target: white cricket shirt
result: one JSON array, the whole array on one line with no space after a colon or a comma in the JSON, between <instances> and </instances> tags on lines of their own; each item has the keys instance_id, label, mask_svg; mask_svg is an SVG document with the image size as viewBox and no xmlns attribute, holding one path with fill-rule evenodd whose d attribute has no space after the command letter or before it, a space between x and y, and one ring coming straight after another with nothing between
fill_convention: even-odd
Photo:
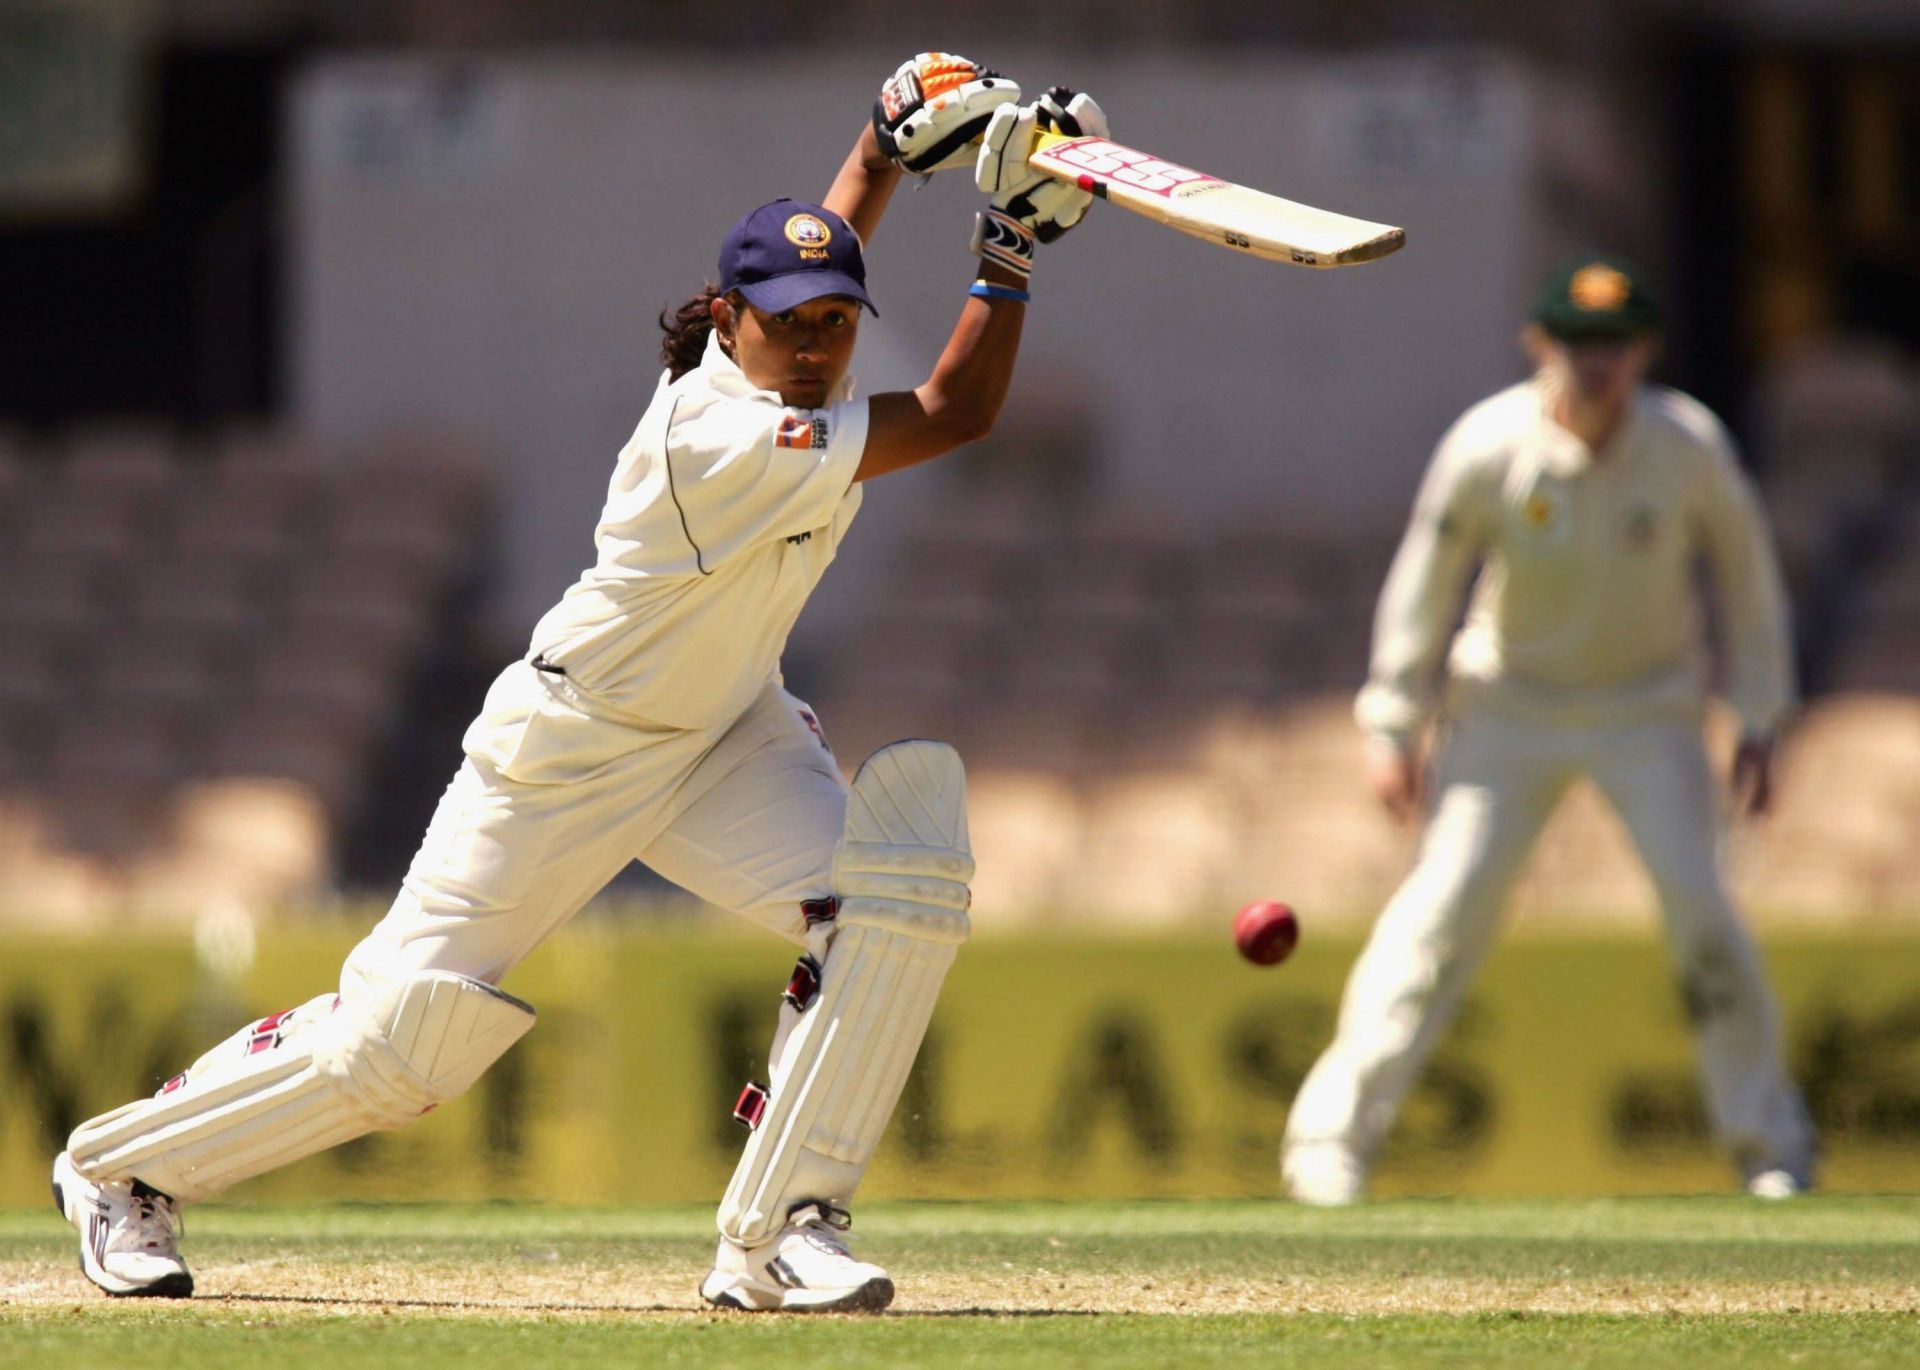
<instances>
[{"instance_id":1,"label":"white cricket shirt","mask_svg":"<svg viewBox=\"0 0 1920 1370\"><path fill-rule=\"evenodd\" d=\"M671 728L722 726L739 715L773 676L792 627L859 507L862 491L852 482L868 436L868 404L853 398L850 378L835 402L822 409L787 408L776 392L757 390L711 337L700 365L672 383L664 373L652 402L618 459L596 534L597 560L535 626L531 653L622 714Z\"/></svg>"},{"instance_id":2,"label":"white cricket shirt","mask_svg":"<svg viewBox=\"0 0 1920 1370\"><path fill-rule=\"evenodd\" d=\"M1549 417L1546 382L1536 379L1505 390L1469 410L1443 438L1434 456L1379 601L1369 681L1355 705L1361 727L1405 746L1432 711L1444 656L1447 676L1487 701L1573 724L1700 705L1706 678L1698 568L1703 561L1722 612L1728 659L1727 694L1747 733L1769 736L1783 722L1794 696L1786 598L1770 537L1724 429L1704 406L1677 391L1645 386L1601 457ZM1471 582L1472 596L1458 633L1460 606Z\"/></svg>"}]
</instances>

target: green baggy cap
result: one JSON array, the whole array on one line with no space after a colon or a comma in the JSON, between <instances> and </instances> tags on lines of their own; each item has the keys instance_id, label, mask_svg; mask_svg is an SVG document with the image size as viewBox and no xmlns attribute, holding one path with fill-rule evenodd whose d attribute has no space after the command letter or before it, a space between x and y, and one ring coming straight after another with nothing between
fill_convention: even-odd
<instances>
[{"instance_id":1,"label":"green baggy cap","mask_svg":"<svg viewBox=\"0 0 1920 1370\"><path fill-rule=\"evenodd\" d=\"M1605 256L1590 256L1573 261L1552 274L1541 287L1531 317L1553 336L1567 340L1629 337L1658 328L1661 311L1648 293L1639 269L1619 259Z\"/></svg>"}]
</instances>

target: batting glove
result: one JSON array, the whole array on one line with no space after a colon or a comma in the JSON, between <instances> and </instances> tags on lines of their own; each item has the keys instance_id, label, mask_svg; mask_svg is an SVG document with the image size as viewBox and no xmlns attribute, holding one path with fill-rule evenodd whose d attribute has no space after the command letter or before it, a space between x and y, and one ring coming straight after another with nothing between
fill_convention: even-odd
<instances>
[{"instance_id":1,"label":"batting glove","mask_svg":"<svg viewBox=\"0 0 1920 1370\"><path fill-rule=\"evenodd\" d=\"M873 124L880 149L894 163L910 173L925 174L974 162L973 142L980 137L996 108L1017 104L1022 94L1018 83L951 53L921 53L906 62L884 83L873 107Z\"/></svg>"},{"instance_id":2,"label":"batting glove","mask_svg":"<svg viewBox=\"0 0 1920 1370\"><path fill-rule=\"evenodd\" d=\"M1107 136L1109 129L1105 114L1091 95L1056 87L1025 107L1002 106L994 111L984 131L975 169L976 186L993 197L987 210L977 217L972 251L1025 274L1031 270L1033 242L1050 243L1080 223L1092 202L1093 194L1030 170L1026 162L1040 132L1055 132L1068 136Z\"/></svg>"}]
</instances>

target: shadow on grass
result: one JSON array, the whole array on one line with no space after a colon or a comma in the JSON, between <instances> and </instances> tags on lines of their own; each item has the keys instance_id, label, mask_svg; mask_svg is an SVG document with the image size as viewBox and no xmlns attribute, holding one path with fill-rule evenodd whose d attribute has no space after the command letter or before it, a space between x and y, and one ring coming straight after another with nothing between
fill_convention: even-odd
<instances>
[{"instance_id":1,"label":"shadow on grass","mask_svg":"<svg viewBox=\"0 0 1920 1370\"><path fill-rule=\"evenodd\" d=\"M731 1310L652 1303L643 1305L597 1304L545 1301L514 1301L480 1302L451 1299L393 1298L229 1292L195 1296L194 1303L295 1305L300 1306L415 1309L473 1313L506 1312L527 1313L662 1314L701 1315L724 1319L750 1320L759 1315ZM1108 1310L968 1307L953 1309L894 1309L875 1314L811 1314L796 1312L787 1316L907 1319L992 1319L1099 1318L1111 1315Z\"/></svg>"},{"instance_id":2,"label":"shadow on grass","mask_svg":"<svg viewBox=\"0 0 1920 1370\"><path fill-rule=\"evenodd\" d=\"M683 1313L691 1311L685 1307L661 1304L638 1305L549 1302L477 1302L468 1300L247 1293L195 1295L193 1303L268 1304L373 1308L404 1308L468 1312L560 1312L637 1314L642 1313Z\"/></svg>"},{"instance_id":3,"label":"shadow on grass","mask_svg":"<svg viewBox=\"0 0 1920 1370\"><path fill-rule=\"evenodd\" d=\"M954 1309L919 1310L889 1310L880 1315L887 1318L910 1319L956 1319L963 1318L1008 1319L1076 1318L1095 1319L1113 1316L1113 1310L1063 1309L1004 1309L984 1307L970 1307Z\"/></svg>"}]
</instances>

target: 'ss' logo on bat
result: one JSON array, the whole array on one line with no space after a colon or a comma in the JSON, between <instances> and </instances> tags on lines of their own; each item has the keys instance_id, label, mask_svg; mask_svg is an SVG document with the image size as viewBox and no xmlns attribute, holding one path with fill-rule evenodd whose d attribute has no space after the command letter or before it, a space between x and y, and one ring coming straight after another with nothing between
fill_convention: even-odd
<instances>
[{"instance_id":1,"label":"'ss' logo on bat","mask_svg":"<svg viewBox=\"0 0 1920 1370\"><path fill-rule=\"evenodd\" d=\"M1205 174L1099 138L1083 138L1062 143L1048 150L1048 154L1070 166L1144 190L1167 194L1186 183L1210 179Z\"/></svg>"}]
</instances>

